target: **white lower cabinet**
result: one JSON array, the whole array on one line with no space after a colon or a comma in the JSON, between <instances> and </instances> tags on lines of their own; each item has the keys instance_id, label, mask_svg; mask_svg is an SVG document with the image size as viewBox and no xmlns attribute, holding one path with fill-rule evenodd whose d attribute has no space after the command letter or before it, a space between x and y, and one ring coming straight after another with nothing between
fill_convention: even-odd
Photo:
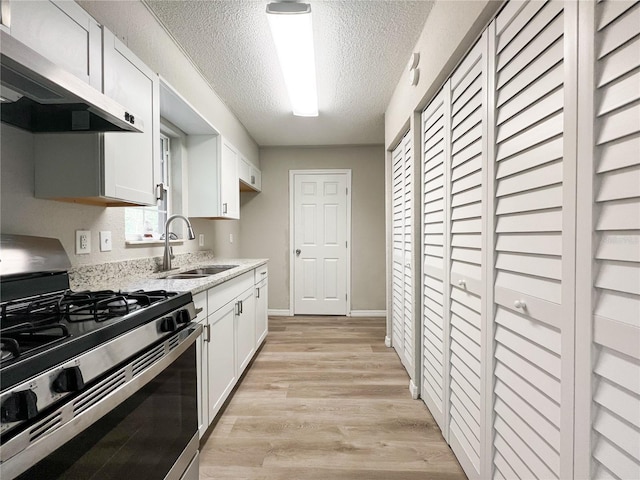
<instances>
[{"instance_id":1,"label":"white lower cabinet","mask_svg":"<svg viewBox=\"0 0 640 480\"><path fill-rule=\"evenodd\" d=\"M255 335L255 300L253 282L249 289L242 293L235 305L236 353L236 364L238 367L238 375L242 374L250 362L256 350Z\"/></svg>"},{"instance_id":2,"label":"white lower cabinet","mask_svg":"<svg viewBox=\"0 0 640 480\"><path fill-rule=\"evenodd\" d=\"M235 302L231 301L209 316L210 334L208 345L208 418L212 421L233 388L238 378L234 353L234 334Z\"/></svg>"},{"instance_id":3,"label":"white lower cabinet","mask_svg":"<svg viewBox=\"0 0 640 480\"><path fill-rule=\"evenodd\" d=\"M267 266L265 265L255 270L255 326L256 350L266 338L268 331L268 316L267 312L268 308L268 277Z\"/></svg>"},{"instance_id":4,"label":"white lower cabinet","mask_svg":"<svg viewBox=\"0 0 640 480\"><path fill-rule=\"evenodd\" d=\"M258 347L267 334L266 281L266 266L262 266L231 279L206 291L194 295L194 303L199 316L195 319L203 325L204 329L196 348L198 368L198 417L200 439L202 437L229 396L242 374L253 359ZM254 283L257 277L261 278L261 290L259 294ZM264 276L255 272L265 272Z\"/></svg>"}]
</instances>

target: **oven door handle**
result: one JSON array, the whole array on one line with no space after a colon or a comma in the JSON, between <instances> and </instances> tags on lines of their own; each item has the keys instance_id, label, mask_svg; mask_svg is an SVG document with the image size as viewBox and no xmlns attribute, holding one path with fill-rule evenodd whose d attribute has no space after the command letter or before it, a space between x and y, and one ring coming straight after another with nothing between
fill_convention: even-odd
<instances>
[{"instance_id":1,"label":"oven door handle","mask_svg":"<svg viewBox=\"0 0 640 480\"><path fill-rule=\"evenodd\" d=\"M140 357L135 358L89 389L50 413L35 425L41 425L60 414L62 418L68 414L73 415L77 409L78 413L56 429L41 437L30 441L29 436L30 428L7 441L0 450L0 468L4 477L13 478L23 472L87 428L114 409L146 385L167 368L191 346L202 333L202 324L190 323L187 327L164 341L156 348L165 350L175 343L174 337L180 337L177 344L163 356L131 378L133 366L139 361ZM104 385L114 381L119 375L130 379L102 398L98 393Z\"/></svg>"}]
</instances>

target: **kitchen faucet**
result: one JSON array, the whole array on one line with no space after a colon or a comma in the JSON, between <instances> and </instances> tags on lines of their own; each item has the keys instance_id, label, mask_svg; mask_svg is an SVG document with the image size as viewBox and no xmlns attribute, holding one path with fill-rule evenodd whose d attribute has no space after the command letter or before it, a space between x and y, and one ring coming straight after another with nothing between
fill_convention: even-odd
<instances>
[{"instance_id":1,"label":"kitchen faucet","mask_svg":"<svg viewBox=\"0 0 640 480\"><path fill-rule=\"evenodd\" d=\"M195 235L193 231L192 227L189 221L185 216L179 215L173 215L166 219L164 233L164 249L163 264L162 271L172 270L171 261L174 257L172 249L169 244L169 225L174 219L179 218L185 221L187 225L188 229L188 240L195 240Z\"/></svg>"}]
</instances>

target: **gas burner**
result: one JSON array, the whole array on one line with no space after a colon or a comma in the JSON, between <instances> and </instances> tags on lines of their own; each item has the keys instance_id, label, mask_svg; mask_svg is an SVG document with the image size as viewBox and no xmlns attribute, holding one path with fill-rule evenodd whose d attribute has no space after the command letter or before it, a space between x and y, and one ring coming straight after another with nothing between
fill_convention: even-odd
<instances>
[{"instance_id":1,"label":"gas burner","mask_svg":"<svg viewBox=\"0 0 640 480\"><path fill-rule=\"evenodd\" d=\"M138 304L138 300L133 298L120 298L106 304L108 308L110 313L121 315L128 313L141 307Z\"/></svg>"},{"instance_id":2,"label":"gas burner","mask_svg":"<svg viewBox=\"0 0 640 480\"><path fill-rule=\"evenodd\" d=\"M24 353L46 348L71 336L68 329L64 324L38 325L32 325L25 323L2 329L2 338L0 341L0 348L2 361L10 360L18 357Z\"/></svg>"}]
</instances>

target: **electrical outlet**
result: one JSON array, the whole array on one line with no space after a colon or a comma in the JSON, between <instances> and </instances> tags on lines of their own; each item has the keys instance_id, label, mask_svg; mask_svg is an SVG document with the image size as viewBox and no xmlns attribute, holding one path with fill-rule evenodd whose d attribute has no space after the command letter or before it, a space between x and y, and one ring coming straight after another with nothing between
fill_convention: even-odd
<instances>
[{"instance_id":1,"label":"electrical outlet","mask_svg":"<svg viewBox=\"0 0 640 480\"><path fill-rule=\"evenodd\" d=\"M112 250L111 231L101 231L99 232L100 242L100 251L104 252Z\"/></svg>"},{"instance_id":2,"label":"electrical outlet","mask_svg":"<svg viewBox=\"0 0 640 480\"><path fill-rule=\"evenodd\" d=\"M200 247L204 246L205 241L205 237L204 234L199 234L198 241L198 243Z\"/></svg>"},{"instance_id":3,"label":"electrical outlet","mask_svg":"<svg viewBox=\"0 0 640 480\"><path fill-rule=\"evenodd\" d=\"M233 241L233 235L231 232L229 235L229 241L232 245Z\"/></svg>"},{"instance_id":4,"label":"electrical outlet","mask_svg":"<svg viewBox=\"0 0 640 480\"><path fill-rule=\"evenodd\" d=\"M91 253L91 232L88 230L76 230L76 254L80 255L83 254L87 254Z\"/></svg>"}]
</instances>

